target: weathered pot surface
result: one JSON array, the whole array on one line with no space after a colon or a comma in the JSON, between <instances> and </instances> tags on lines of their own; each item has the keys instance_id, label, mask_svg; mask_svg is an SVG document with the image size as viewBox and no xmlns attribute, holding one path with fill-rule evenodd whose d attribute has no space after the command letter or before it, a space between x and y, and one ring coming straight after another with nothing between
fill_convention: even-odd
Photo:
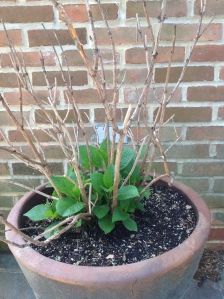
<instances>
[{"instance_id":1,"label":"weathered pot surface","mask_svg":"<svg viewBox=\"0 0 224 299\"><path fill-rule=\"evenodd\" d=\"M159 256L139 262L126 265L110 267L95 267L71 265L55 261L41 255L29 247L22 249L13 246L9 246L34 292L37 299L122 299L182 299L191 281L199 263L210 229L210 214L208 208L198 194L188 187L178 182L174 182L174 187L178 189L186 195L193 204L198 215L198 221L195 229L191 235L181 244L173 249ZM24 196L15 206L10 213L7 220L17 227L19 227L22 214L40 201L40 196L32 192ZM5 233L8 240L18 243L24 243L19 235L12 231Z\"/></svg>"}]
</instances>

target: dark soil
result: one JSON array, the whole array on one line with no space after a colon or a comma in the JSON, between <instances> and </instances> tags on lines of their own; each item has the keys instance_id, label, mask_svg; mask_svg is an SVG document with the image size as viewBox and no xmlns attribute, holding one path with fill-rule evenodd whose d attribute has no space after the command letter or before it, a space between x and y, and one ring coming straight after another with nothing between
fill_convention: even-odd
<instances>
[{"instance_id":1,"label":"dark soil","mask_svg":"<svg viewBox=\"0 0 224 299\"><path fill-rule=\"evenodd\" d=\"M194 279L198 281L198 285L201 287L206 280L210 280L214 282L218 282L222 279L221 274L223 272L224 268L224 251L215 251L206 249L203 254L202 258L200 262L199 267L194 277Z\"/></svg>"},{"instance_id":2,"label":"dark soil","mask_svg":"<svg viewBox=\"0 0 224 299\"><path fill-rule=\"evenodd\" d=\"M127 264L143 260L157 256L177 246L181 243L191 234L195 227L197 219L193 208L184 195L172 187L168 187L163 185L157 185L154 189L150 198L144 200L145 211L136 213L135 218L138 225L138 232L135 233L127 231L122 225L118 225L114 231L110 234L106 236L93 221L78 231L71 231L65 234L58 239L53 241L45 247L37 247L32 245L33 248L43 255L58 261L70 264L98 266L107 266ZM35 226L38 228L28 230L29 236L34 236L43 231L43 227L50 223L35 223L25 220L24 227L31 227Z\"/></svg>"}]
</instances>

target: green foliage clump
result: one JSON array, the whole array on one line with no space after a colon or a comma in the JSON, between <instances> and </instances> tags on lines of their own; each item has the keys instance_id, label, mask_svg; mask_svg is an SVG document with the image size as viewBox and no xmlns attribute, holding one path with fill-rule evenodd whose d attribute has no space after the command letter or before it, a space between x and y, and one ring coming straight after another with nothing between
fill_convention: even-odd
<instances>
[{"instance_id":1,"label":"green foliage clump","mask_svg":"<svg viewBox=\"0 0 224 299\"><path fill-rule=\"evenodd\" d=\"M143 210L143 205L140 203L142 198L150 195L150 190L143 191L142 183L144 178L138 163L136 165L131 175L126 184L123 184L128 175L135 165L136 155L135 151L130 146L124 146L121 157L119 187L116 207L113 208L113 190L115 170L114 164L110 164L108 153L107 142L106 140L98 146L90 145L88 148L82 144L79 148L79 166L81 170L83 183L87 193L91 201L91 208L92 214L97 221L100 228L107 234L114 230L116 223L121 222L127 230L133 231L137 231L137 224L133 217L136 210ZM89 208L83 200L80 189L79 189L75 172L73 168L69 166L66 175L62 176L52 176L51 181L60 193L60 197L51 201L47 201L46 204L40 204L28 211L25 215L33 221L52 220L53 222L49 228L57 224L58 221L66 218L72 216L87 212ZM78 226L82 225L83 220L79 220L75 225ZM52 197L59 197L54 189ZM56 235L57 230L50 233Z\"/></svg>"}]
</instances>

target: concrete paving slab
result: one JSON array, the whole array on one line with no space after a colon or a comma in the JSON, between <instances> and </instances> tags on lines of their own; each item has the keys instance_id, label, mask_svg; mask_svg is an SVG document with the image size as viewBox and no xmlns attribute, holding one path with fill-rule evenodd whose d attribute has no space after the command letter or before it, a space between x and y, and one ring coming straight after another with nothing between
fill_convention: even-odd
<instances>
[{"instance_id":1,"label":"concrete paving slab","mask_svg":"<svg viewBox=\"0 0 224 299\"><path fill-rule=\"evenodd\" d=\"M12 255L7 253L0 253L0 272L20 273L21 273L21 271L16 261Z\"/></svg>"},{"instance_id":2,"label":"concrete paving slab","mask_svg":"<svg viewBox=\"0 0 224 299\"><path fill-rule=\"evenodd\" d=\"M193 281L191 286L188 291L185 297L185 299L224 299L224 289L221 283L215 283L210 281L206 281L203 285L204 286L199 287L197 286L197 282L195 281Z\"/></svg>"},{"instance_id":3,"label":"concrete paving slab","mask_svg":"<svg viewBox=\"0 0 224 299\"><path fill-rule=\"evenodd\" d=\"M35 297L25 278L21 272L15 260L12 255L8 254L0 254L0 299L35 299ZM196 281L193 281L191 286L186 294L185 299L224 299L224 273L222 274L223 279L220 282L216 283L209 281L205 282L202 287L198 287Z\"/></svg>"},{"instance_id":4,"label":"concrete paving slab","mask_svg":"<svg viewBox=\"0 0 224 299\"><path fill-rule=\"evenodd\" d=\"M35 299L35 296L34 296L32 291L22 273L18 273L0 272L0 299Z\"/></svg>"}]
</instances>

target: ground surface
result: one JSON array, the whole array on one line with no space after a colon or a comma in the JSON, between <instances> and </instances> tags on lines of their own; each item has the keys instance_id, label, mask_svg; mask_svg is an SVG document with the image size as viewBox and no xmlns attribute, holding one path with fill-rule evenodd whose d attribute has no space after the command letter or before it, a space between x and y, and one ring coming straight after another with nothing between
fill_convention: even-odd
<instances>
[{"instance_id":1,"label":"ground surface","mask_svg":"<svg viewBox=\"0 0 224 299\"><path fill-rule=\"evenodd\" d=\"M203 281L202 286L198 287L198 283L196 280L192 281L192 284L186 295L186 299L224 299L224 274L223 267L220 263L220 256L213 259L213 254L208 254L203 261L203 265L207 264L207 267L200 268L197 279L201 280L203 276ZM23 275L18 267L16 262L11 254L6 254L0 253L0 299L35 299L35 298ZM216 279L218 276L220 280L217 282L211 281ZM218 265L214 260L219 262Z\"/></svg>"}]
</instances>

